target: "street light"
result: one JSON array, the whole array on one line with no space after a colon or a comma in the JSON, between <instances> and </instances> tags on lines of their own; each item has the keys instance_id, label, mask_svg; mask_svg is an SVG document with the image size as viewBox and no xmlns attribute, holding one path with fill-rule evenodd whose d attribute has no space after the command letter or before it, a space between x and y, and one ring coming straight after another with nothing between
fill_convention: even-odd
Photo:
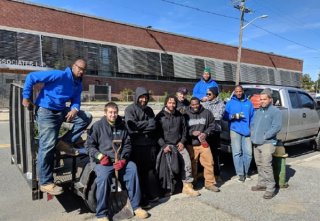
<instances>
[{"instance_id":1,"label":"street light","mask_svg":"<svg viewBox=\"0 0 320 221\"><path fill-rule=\"evenodd\" d=\"M262 15L253 19L250 21L245 25L243 25L244 19L244 10L241 10L240 27L239 38L239 42L237 58L236 78L236 80L235 84L238 85L239 85L240 81L240 67L241 59L242 41L243 29L247 27L250 24L256 20L259 19L267 18L269 16L267 15Z\"/></svg>"}]
</instances>

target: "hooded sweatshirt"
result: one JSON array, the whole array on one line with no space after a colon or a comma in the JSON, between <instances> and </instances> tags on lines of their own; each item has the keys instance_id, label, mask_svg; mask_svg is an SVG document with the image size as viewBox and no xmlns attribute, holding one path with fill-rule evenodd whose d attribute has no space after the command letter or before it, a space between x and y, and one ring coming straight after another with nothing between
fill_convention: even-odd
<instances>
[{"instance_id":1,"label":"hooded sweatshirt","mask_svg":"<svg viewBox=\"0 0 320 221\"><path fill-rule=\"evenodd\" d=\"M241 135L246 136L250 136L250 126L252 122L254 114L254 108L250 100L249 101L245 95L242 99L238 99L234 94L229 102L227 102L225 111L224 115L224 119L228 121L229 121L229 129ZM232 119L232 115L233 115L241 112L245 116L239 119Z\"/></svg>"},{"instance_id":2,"label":"hooded sweatshirt","mask_svg":"<svg viewBox=\"0 0 320 221\"><path fill-rule=\"evenodd\" d=\"M58 70L43 71L35 72L31 72L26 78L23 91L23 98L28 99L32 99L32 94L33 86L38 83L43 83L44 85L41 90L35 102L36 105L47 109L60 111L66 108L66 102L70 100L71 102L70 108L80 110L80 106L82 87L82 80L74 79L71 68L67 67L64 71Z\"/></svg>"},{"instance_id":3,"label":"hooded sweatshirt","mask_svg":"<svg viewBox=\"0 0 320 221\"><path fill-rule=\"evenodd\" d=\"M110 125L107 121L106 117L103 117L98 121L94 123L89 132L89 135L86 142L86 146L88 150L90 156L95 160L97 156L100 152L101 153L108 156L113 162L115 158L115 153L112 146L112 140L122 140L122 149L120 150L119 159L124 159L128 160L130 156L131 152L131 145L130 140L127 129L123 120L118 116L114 125Z\"/></svg>"},{"instance_id":4,"label":"hooded sweatshirt","mask_svg":"<svg viewBox=\"0 0 320 221\"><path fill-rule=\"evenodd\" d=\"M201 80L197 82L193 90L193 96L196 97L201 100L202 98L206 96L207 89L213 87L218 87L218 85L215 81L210 78L207 82L202 78L201 79Z\"/></svg>"},{"instance_id":5,"label":"hooded sweatshirt","mask_svg":"<svg viewBox=\"0 0 320 221\"><path fill-rule=\"evenodd\" d=\"M209 110L206 109L205 110L201 104L198 111L196 113L190 106L187 110L185 115L188 127L188 133L191 138L191 142L193 146L199 146L200 144L200 140L199 142L198 137L193 136L192 133L194 131L199 131L202 133L206 133L208 137L209 136L214 132L215 127L214 118L212 114Z\"/></svg>"},{"instance_id":6,"label":"hooded sweatshirt","mask_svg":"<svg viewBox=\"0 0 320 221\"><path fill-rule=\"evenodd\" d=\"M148 106L141 106L138 101L139 97L143 95L150 96L146 89L142 87L138 87L135 92L135 99L134 103L128 106L125 110L125 119L131 139L133 145L139 145L143 146L156 145L155 137L156 123L154 118L155 116L153 110Z\"/></svg>"},{"instance_id":7,"label":"hooded sweatshirt","mask_svg":"<svg viewBox=\"0 0 320 221\"><path fill-rule=\"evenodd\" d=\"M158 143L161 148L165 148L168 145L176 145L180 142L184 144L186 144L187 138L187 129L185 119L183 116L180 112L176 110L172 113L170 113L163 108L162 111L159 112L156 117L157 127L157 131Z\"/></svg>"}]
</instances>

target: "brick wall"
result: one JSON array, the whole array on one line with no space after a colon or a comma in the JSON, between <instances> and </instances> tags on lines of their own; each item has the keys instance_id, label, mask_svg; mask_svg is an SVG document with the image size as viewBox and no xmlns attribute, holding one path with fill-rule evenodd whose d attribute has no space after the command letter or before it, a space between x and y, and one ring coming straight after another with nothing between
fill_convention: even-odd
<instances>
[{"instance_id":1,"label":"brick wall","mask_svg":"<svg viewBox=\"0 0 320 221\"><path fill-rule=\"evenodd\" d=\"M5 0L0 0L0 25L5 26L58 34L83 38L102 41L129 45L159 50L220 59L236 61L237 53L237 48L232 46L205 41L151 30L114 22L102 20L97 18L89 17L64 11L60 11L52 8L47 8L25 3ZM243 49L242 52L242 62L267 66L271 67L288 69L302 72L303 60L294 59L276 55Z\"/></svg>"}]
</instances>

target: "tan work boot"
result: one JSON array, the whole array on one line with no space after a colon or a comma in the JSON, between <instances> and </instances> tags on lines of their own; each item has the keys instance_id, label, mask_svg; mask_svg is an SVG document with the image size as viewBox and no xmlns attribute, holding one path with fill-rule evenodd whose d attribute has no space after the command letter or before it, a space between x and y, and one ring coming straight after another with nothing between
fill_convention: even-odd
<instances>
[{"instance_id":1,"label":"tan work boot","mask_svg":"<svg viewBox=\"0 0 320 221\"><path fill-rule=\"evenodd\" d=\"M50 184L40 185L40 191L47 193L49 193L51 195L59 195L63 193L63 188L53 183Z\"/></svg>"},{"instance_id":2,"label":"tan work boot","mask_svg":"<svg viewBox=\"0 0 320 221\"><path fill-rule=\"evenodd\" d=\"M149 217L149 215L147 211L142 209L140 206L139 208L138 208L134 210L135 216L136 216L141 219L145 219L145 218Z\"/></svg>"},{"instance_id":3,"label":"tan work boot","mask_svg":"<svg viewBox=\"0 0 320 221\"><path fill-rule=\"evenodd\" d=\"M56 146L57 150L58 150L63 153L71 156L75 156L79 155L79 151L71 146L71 145L61 140L60 139Z\"/></svg>"},{"instance_id":4,"label":"tan work boot","mask_svg":"<svg viewBox=\"0 0 320 221\"><path fill-rule=\"evenodd\" d=\"M187 194L187 195L195 197L195 196L199 196L200 194L199 192L193 189L193 187L192 183L183 183L183 186L182 193Z\"/></svg>"},{"instance_id":5,"label":"tan work boot","mask_svg":"<svg viewBox=\"0 0 320 221\"><path fill-rule=\"evenodd\" d=\"M205 190L206 189L213 192L220 192L220 190L217 186L213 185L209 186L205 186Z\"/></svg>"}]
</instances>

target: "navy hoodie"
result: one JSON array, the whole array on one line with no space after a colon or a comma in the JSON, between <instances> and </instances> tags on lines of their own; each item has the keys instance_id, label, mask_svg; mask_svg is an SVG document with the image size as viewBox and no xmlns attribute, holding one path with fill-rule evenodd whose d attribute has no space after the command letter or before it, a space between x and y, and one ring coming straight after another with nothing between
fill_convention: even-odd
<instances>
[{"instance_id":1,"label":"navy hoodie","mask_svg":"<svg viewBox=\"0 0 320 221\"><path fill-rule=\"evenodd\" d=\"M188 131L189 135L191 138L191 142L193 146L199 146L200 144L200 140L199 142L198 137L193 136L192 133L194 131L199 131L202 133L206 133L207 137L213 133L215 128L215 123L213 115L210 111L206 109L201 105L200 104L198 112L194 112L192 108L190 106L187 110L185 116L187 121L188 127Z\"/></svg>"}]
</instances>

